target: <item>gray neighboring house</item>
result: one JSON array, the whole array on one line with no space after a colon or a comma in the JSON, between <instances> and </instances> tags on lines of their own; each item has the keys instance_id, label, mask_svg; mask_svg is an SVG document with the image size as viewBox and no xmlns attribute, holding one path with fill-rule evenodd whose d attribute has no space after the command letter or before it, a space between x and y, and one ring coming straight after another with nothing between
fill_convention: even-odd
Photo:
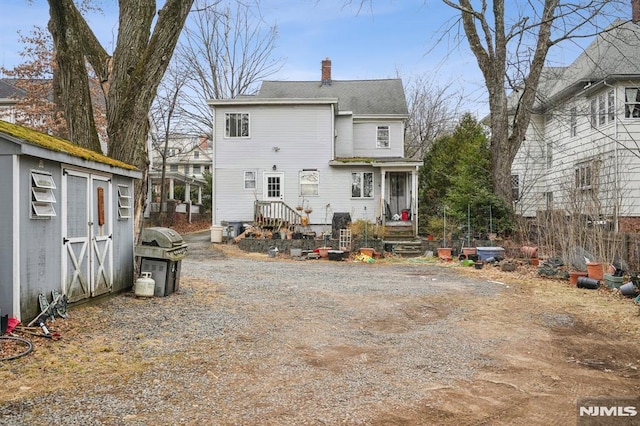
<instances>
[{"instance_id":1,"label":"gray neighboring house","mask_svg":"<svg viewBox=\"0 0 640 426\"><path fill-rule=\"evenodd\" d=\"M141 173L134 167L72 144L66 141L0 120L0 219L0 312L24 321L35 317L39 313L38 294L45 294L50 300L53 289L66 295L72 303L109 293L118 292L131 287L134 280L134 241L133 192L135 179L141 178Z\"/></svg>"},{"instance_id":2,"label":"gray neighboring house","mask_svg":"<svg viewBox=\"0 0 640 426\"><path fill-rule=\"evenodd\" d=\"M284 225L299 225L319 233L331 229L333 213L348 213L353 221L360 219L408 228L410 239L417 235L418 188L418 170L422 163L404 157L404 136L408 110L401 79L359 80L333 80L331 76L331 60L324 59L318 81L264 81L257 95L239 97L235 99L208 101L214 112L213 147L213 226L235 221L253 223L270 222L277 215Z\"/></svg>"},{"instance_id":3,"label":"gray neighboring house","mask_svg":"<svg viewBox=\"0 0 640 426\"><path fill-rule=\"evenodd\" d=\"M580 213L588 216L597 223L606 223L613 229L624 231L640 231L640 27L637 22L619 20L598 36L573 63L566 67L546 68L542 76L534 112L526 137L512 166L513 189L517 196L516 211L523 216L534 217L542 212L558 211L570 214Z\"/></svg>"},{"instance_id":4,"label":"gray neighboring house","mask_svg":"<svg viewBox=\"0 0 640 426\"><path fill-rule=\"evenodd\" d=\"M15 123L16 109L15 107L18 100L26 96L26 91L15 86L12 79L0 79L0 119L11 123Z\"/></svg>"}]
</instances>

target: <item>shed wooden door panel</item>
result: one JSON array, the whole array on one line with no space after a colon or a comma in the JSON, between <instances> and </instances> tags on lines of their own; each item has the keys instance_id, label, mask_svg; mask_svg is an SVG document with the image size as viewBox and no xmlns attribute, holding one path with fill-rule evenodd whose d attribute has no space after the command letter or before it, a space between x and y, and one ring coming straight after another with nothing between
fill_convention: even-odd
<instances>
[{"instance_id":1,"label":"shed wooden door panel","mask_svg":"<svg viewBox=\"0 0 640 426\"><path fill-rule=\"evenodd\" d=\"M112 291L112 234L111 209L108 207L112 205L110 185L110 179L98 176L92 176L92 193L91 208L92 212L91 229L92 248L91 259L92 283L92 297Z\"/></svg>"},{"instance_id":2,"label":"shed wooden door panel","mask_svg":"<svg viewBox=\"0 0 640 426\"><path fill-rule=\"evenodd\" d=\"M89 200L89 175L85 173L74 173L65 173L63 188L63 214L64 218L63 243L64 248L63 265L63 291L71 302L81 300L89 297L91 292L89 255L90 247L89 228L88 224L90 219L87 207Z\"/></svg>"},{"instance_id":3,"label":"shed wooden door panel","mask_svg":"<svg viewBox=\"0 0 640 426\"><path fill-rule=\"evenodd\" d=\"M63 200L63 253L63 291L72 302L110 292L112 288L113 270L112 217L111 210L112 198L111 182L109 177L66 168L64 173L62 194Z\"/></svg>"}]
</instances>

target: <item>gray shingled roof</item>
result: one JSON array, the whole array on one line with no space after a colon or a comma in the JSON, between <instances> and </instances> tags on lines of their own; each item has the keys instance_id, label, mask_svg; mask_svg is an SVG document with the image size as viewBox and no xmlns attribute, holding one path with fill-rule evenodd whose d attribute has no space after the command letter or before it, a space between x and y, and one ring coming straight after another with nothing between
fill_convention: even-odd
<instances>
[{"instance_id":1,"label":"gray shingled roof","mask_svg":"<svg viewBox=\"0 0 640 426\"><path fill-rule=\"evenodd\" d=\"M559 94L564 90L578 83L597 82L607 78L621 78L625 77L636 78L640 77L640 26L631 22L618 20L596 38L572 64L567 67L559 68L546 68L542 78L539 90L545 98L553 97Z\"/></svg>"},{"instance_id":2,"label":"gray shingled roof","mask_svg":"<svg viewBox=\"0 0 640 426\"><path fill-rule=\"evenodd\" d=\"M408 115L408 108L401 79L384 79L382 80L334 80L329 84L323 84L319 81L264 81L256 98L272 99L295 98L301 99L338 98L338 107L340 111L350 111L357 115Z\"/></svg>"},{"instance_id":3,"label":"gray shingled roof","mask_svg":"<svg viewBox=\"0 0 640 426\"><path fill-rule=\"evenodd\" d=\"M25 96L26 92L22 89L19 88L13 85L11 79L0 79L0 99L4 99L21 98Z\"/></svg>"}]
</instances>

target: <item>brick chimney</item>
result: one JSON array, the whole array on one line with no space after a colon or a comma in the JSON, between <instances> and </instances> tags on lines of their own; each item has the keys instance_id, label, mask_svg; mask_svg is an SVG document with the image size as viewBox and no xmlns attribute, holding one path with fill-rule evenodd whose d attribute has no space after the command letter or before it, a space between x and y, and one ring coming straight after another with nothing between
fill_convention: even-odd
<instances>
[{"instance_id":1,"label":"brick chimney","mask_svg":"<svg viewBox=\"0 0 640 426\"><path fill-rule=\"evenodd\" d=\"M322 62L321 77L321 81L322 85L331 85L331 61L327 56ZM633 0L637 2L640 1L640 0Z\"/></svg>"},{"instance_id":2,"label":"brick chimney","mask_svg":"<svg viewBox=\"0 0 640 426\"><path fill-rule=\"evenodd\" d=\"M637 23L635 24L640 24L640 0L631 0L632 10L632 16L631 18L632 22Z\"/></svg>"}]
</instances>

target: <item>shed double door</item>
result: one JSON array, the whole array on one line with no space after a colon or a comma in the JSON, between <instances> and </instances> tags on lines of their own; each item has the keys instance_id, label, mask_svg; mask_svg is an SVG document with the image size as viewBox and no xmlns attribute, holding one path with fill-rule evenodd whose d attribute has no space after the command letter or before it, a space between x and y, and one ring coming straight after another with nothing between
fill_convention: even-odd
<instances>
[{"instance_id":1,"label":"shed double door","mask_svg":"<svg viewBox=\"0 0 640 426\"><path fill-rule=\"evenodd\" d=\"M110 177L65 168L63 175L62 184L63 258L62 270L63 291L71 302L100 295L111 291L113 275L112 264L113 258L112 221L112 190Z\"/></svg>"}]
</instances>

